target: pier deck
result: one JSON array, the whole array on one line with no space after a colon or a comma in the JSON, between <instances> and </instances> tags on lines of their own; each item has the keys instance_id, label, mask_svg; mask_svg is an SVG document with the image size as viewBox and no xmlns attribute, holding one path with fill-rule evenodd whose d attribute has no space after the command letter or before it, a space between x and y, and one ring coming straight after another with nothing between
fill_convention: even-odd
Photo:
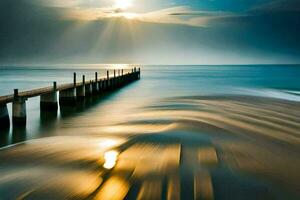
<instances>
[{"instance_id":1,"label":"pier deck","mask_svg":"<svg viewBox=\"0 0 300 200\"><path fill-rule=\"evenodd\" d=\"M76 80L76 73L73 74L73 83L61 84L58 85L56 82L53 82L53 86L45 87L40 88L26 91L19 92L18 89L15 89L13 94L2 96L0 96L0 128L6 127L10 127L10 123L9 116L7 106L8 103L12 103L13 117L13 121L12 119L14 125L26 125L26 99L34 97L41 96L41 110L45 111L49 110L50 111L57 110L59 102L60 106L76 105L76 101L81 100L88 96L97 94L107 90L111 90L116 89L140 78L140 68L133 68L130 72L124 73L119 71L118 75L116 74L116 70L114 70L113 76L109 77L109 72L108 70L105 78L98 78L98 74L99 73L95 72L95 79L85 81L85 76L82 77L82 81L78 82ZM57 92L60 93L59 97L59 101L57 99Z\"/></svg>"}]
</instances>

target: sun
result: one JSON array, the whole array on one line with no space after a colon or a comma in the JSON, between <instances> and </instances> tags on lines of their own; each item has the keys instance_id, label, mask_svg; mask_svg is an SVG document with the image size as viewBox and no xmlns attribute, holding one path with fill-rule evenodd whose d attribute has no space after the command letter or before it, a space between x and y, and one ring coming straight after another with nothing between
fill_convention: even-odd
<instances>
[{"instance_id":1,"label":"sun","mask_svg":"<svg viewBox=\"0 0 300 200\"><path fill-rule=\"evenodd\" d=\"M125 10L132 6L132 0L115 0L114 8L115 7L117 9Z\"/></svg>"}]
</instances>

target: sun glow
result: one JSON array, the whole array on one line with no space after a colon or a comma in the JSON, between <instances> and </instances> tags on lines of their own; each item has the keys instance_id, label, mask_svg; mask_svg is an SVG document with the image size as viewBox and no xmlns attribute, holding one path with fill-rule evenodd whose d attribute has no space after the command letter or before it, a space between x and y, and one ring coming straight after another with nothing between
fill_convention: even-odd
<instances>
[{"instance_id":1,"label":"sun glow","mask_svg":"<svg viewBox=\"0 0 300 200\"><path fill-rule=\"evenodd\" d=\"M116 9L120 9L123 10L127 9L132 6L132 0L115 0L115 2L114 6Z\"/></svg>"},{"instance_id":2,"label":"sun glow","mask_svg":"<svg viewBox=\"0 0 300 200\"><path fill-rule=\"evenodd\" d=\"M135 13L123 13L123 17L127 18L128 19L133 19L137 18L138 15Z\"/></svg>"}]
</instances>

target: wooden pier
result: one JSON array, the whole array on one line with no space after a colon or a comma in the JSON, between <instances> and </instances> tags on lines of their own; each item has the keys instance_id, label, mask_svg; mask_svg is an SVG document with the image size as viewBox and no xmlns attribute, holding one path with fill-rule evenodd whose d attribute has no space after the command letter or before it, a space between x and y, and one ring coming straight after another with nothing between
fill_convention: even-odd
<instances>
[{"instance_id":1,"label":"wooden pier","mask_svg":"<svg viewBox=\"0 0 300 200\"><path fill-rule=\"evenodd\" d=\"M111 77L108 70L105 78L99 78L97 72L95 72L95 79L87 81L83 74L82 81L77 82L76 78L76 73L73 74L73 83L67 84L63 84L59 85L54 81L52 86L26 91L21 92L20 93L18 89L14 89L14 94L4 96L0 96L0 129L6 128L10 128L10 121L7 106L8 103L12 103L12 122L14 126L25 126L27 117L26 108L26 103L27 99L33 97L40 96L40 107L41 111L45 112L49 111L50 112L57 111L58 107L67 106L76 106L77 101L83 101L87 97L100 94L106 91L110 91L121 87L127 84L136 80L140 79L140 68L134 68L129 72L124 73L124 70L114 70L113 75ZM59 93L59 100L58 97L58 91Z\"/></svg>"}]
</instances>

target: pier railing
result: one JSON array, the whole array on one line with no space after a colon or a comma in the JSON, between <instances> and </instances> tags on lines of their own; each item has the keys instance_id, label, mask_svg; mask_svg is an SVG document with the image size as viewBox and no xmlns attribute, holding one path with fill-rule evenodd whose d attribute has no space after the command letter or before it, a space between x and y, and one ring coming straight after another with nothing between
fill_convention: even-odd
<instances>
[{"instance_id":1,"label":"pier railing","mask_svg":"<svg viewBox=\"0 0 300 200\"><path fill-rule=\"evenodd\" d=\"M117 74L115 69L112 76L109 75L109 71L107 71L105 78L98 78L98 74L99 73L95 72L95 79L90 80L86 81L84 74L81 81L77 83L77 77L75 72L73 75L73 83L61 84L59 85L55 82L53 82L53 86L46 87L19 92L19 89L14 89L14 94L0 96L0 128L10 127L10 121L7 106L8 103L12 103L12 117L13 125L26 125L26 120L27 116L26 111L26 99L33 97L40 96L40 106L41 110L46 111L53 111L57 110L58 106L58 101L60 106L72 106L76 105L76 102L84 100L86 96L96 95L109 90L113 90L125 85L133 81L140 79L140 68L133 68L130 72L124 73L124 70L118 70ZM59 91L59 102L57 95Z\"/></svg>"}]
</instances>

